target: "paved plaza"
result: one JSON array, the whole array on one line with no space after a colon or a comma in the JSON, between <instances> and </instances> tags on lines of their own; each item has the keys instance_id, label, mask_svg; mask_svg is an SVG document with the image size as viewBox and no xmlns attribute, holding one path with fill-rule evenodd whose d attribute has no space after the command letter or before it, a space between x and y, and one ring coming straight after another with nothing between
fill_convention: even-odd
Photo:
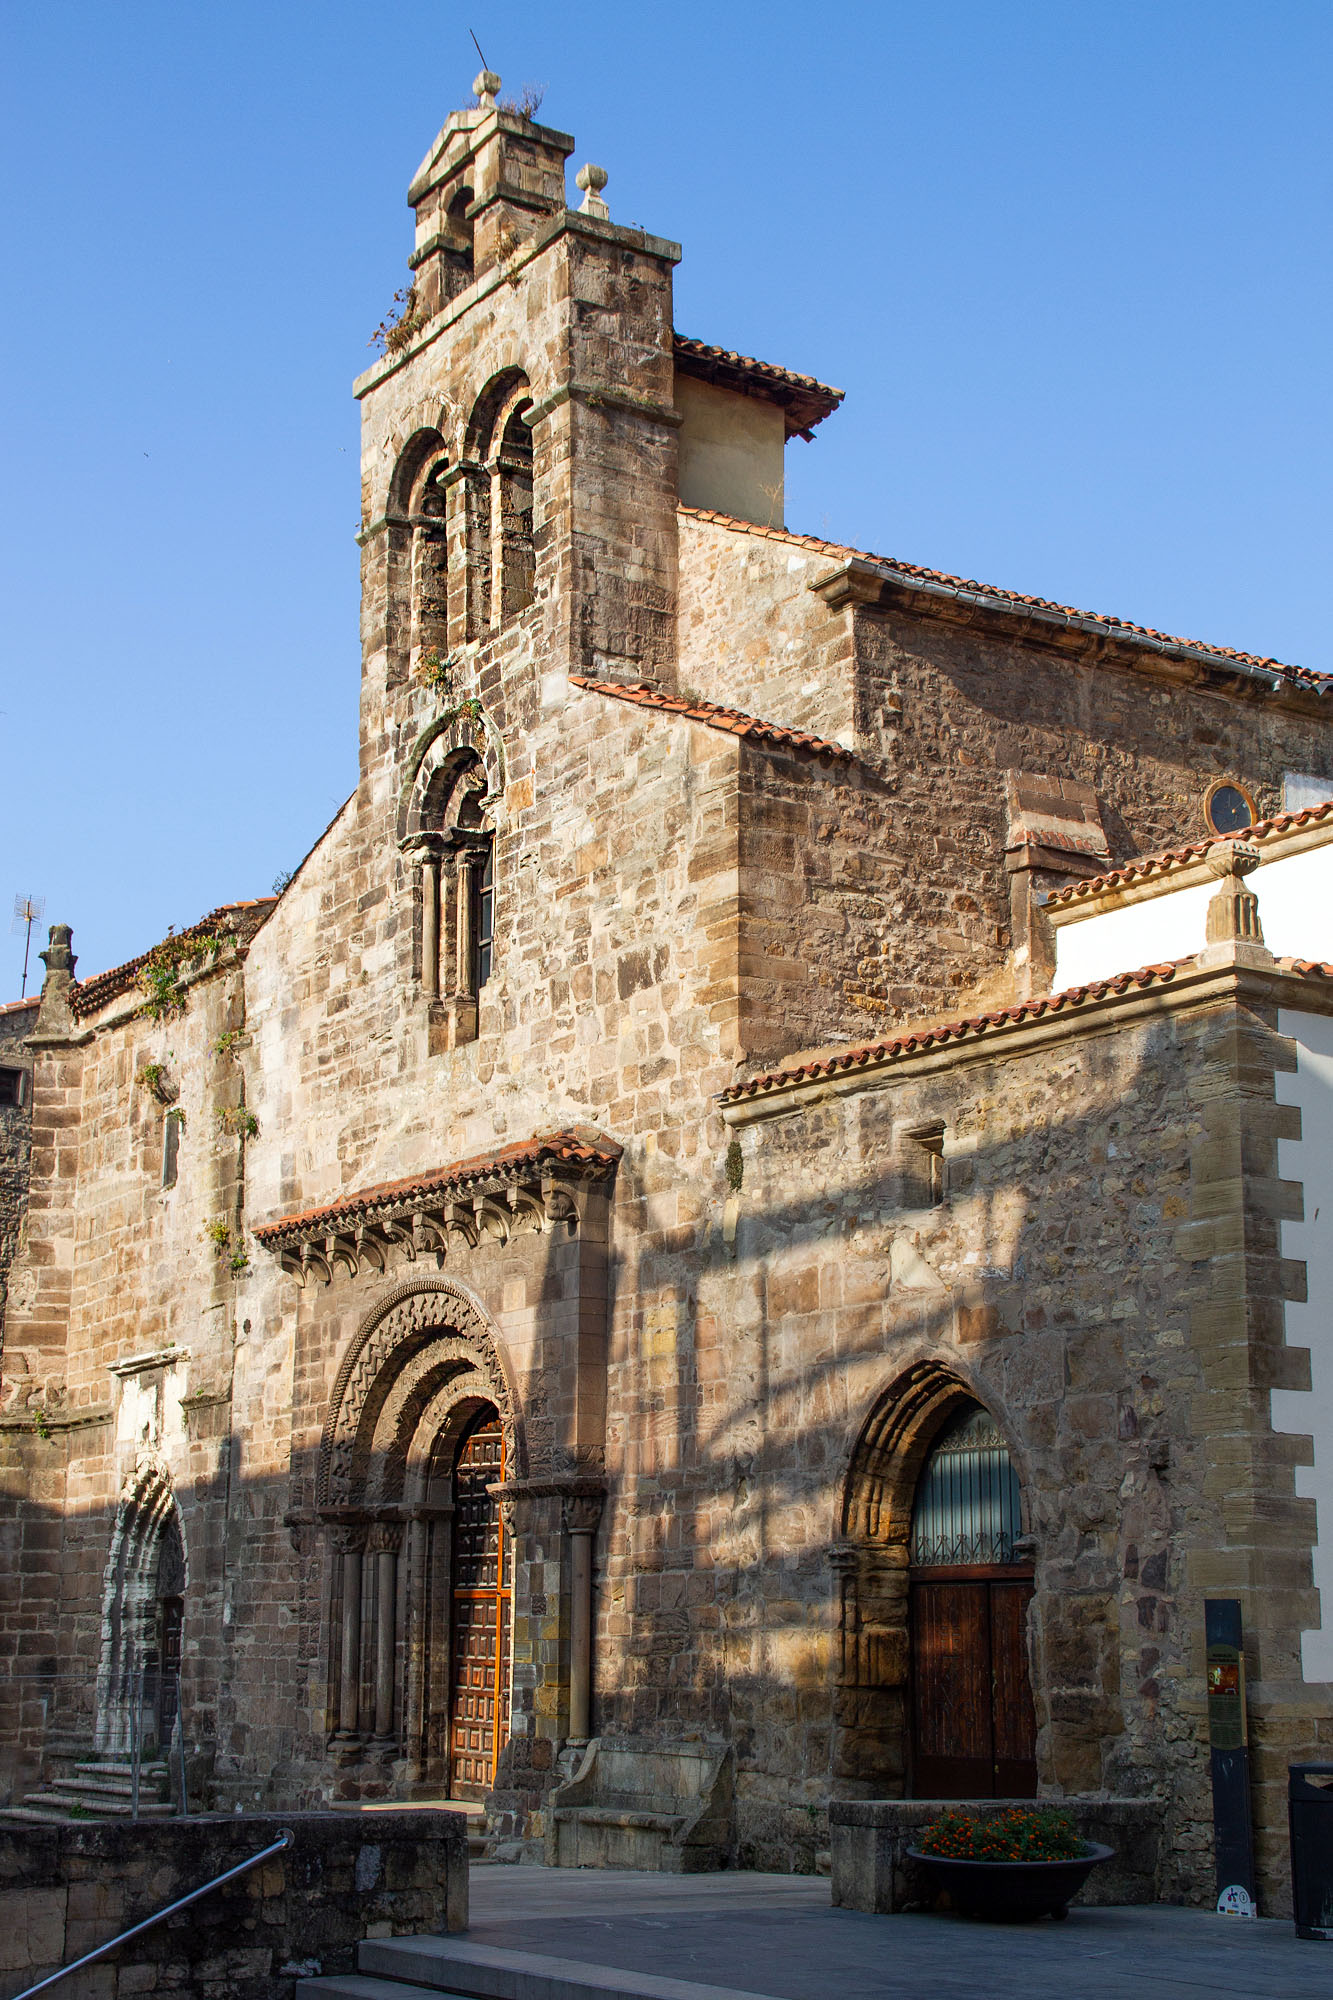
<instances>
[{"instance_id":1,"label":"paved plaza","mask_svg":"<svg viewBox=\"0 0 1333 2000\"><path fill-rule=\"evenodd\" d=\"M703 2000L697 1989L768 1996L775 2000L867 2000L897 1994L963 2000L1012 1995L1032 2000L1192 2000L1253 2000L1326 2000L1333 1978L1333 1946L1298 1940L1289 1921L1246 1922L1162 1906L1072 1910L1067 1922L998 1926L950 1917L901 1915L881 1917L834 1909L822 1878L733 1873L694 1877L485 1866L472 1871L472 1922L466 1938L447 1943L541 1956L636 1975L627 1985L658 2000Z\"/></svg>"}]
</instances>

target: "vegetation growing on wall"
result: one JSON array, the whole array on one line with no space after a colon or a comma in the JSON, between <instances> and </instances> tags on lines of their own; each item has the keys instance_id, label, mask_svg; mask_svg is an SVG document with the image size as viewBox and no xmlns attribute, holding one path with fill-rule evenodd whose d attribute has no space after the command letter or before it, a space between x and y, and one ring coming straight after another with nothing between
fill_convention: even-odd
<instances>
[{"instance_id":1,"label":"vegetation growing on wall","mask_svg":"<svg viewBox=\"0 0 1333 2000\"><path fill-rule=\"evenodd\" d=\"M195 934L169 937L148 954L138 971L137 982L146 997L139 1009L140 1015L158 1022L163 1022L184 1011L187 1001L187 979L190 972L200 970L217 956L227 944L234 942L235 932L221 929L205 935Z\"/></svg>"}]
</instances>

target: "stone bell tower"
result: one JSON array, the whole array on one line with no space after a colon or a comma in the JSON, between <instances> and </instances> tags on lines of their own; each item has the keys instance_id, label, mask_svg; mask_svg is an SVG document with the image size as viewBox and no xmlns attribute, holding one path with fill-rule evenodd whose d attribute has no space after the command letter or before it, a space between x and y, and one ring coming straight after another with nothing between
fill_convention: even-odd
<instances>
[{"instance_id":1,"label":"stone bell tower","mask_svg":"<svg viewBox=\"0 0 1333 2000\"><path fill-rule=\"evenodd\" d=\"M577 210L566 206L565 163L575 140L495 101L501 79L485 70L475 81L476 106L450 115L408 189L416 220L412 292L381 358L355 385L363 407L363 746L366 759L403 720L401 703L447 665L455 687L514 719L520 684L559 670L673 683L676 594L677 414L673 407L672 274L679 246L610 220L602 169L589 165L577 177L585 196Z\"/></svg>"}]
</instances>

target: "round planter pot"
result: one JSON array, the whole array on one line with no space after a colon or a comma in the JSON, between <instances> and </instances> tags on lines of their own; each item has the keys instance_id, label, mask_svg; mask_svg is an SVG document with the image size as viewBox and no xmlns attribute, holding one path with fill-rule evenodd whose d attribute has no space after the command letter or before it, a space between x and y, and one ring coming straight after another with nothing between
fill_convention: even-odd
<instances>
[{"instance_id":1,"label":"round planter pot","mask_svg":"<svg viewBox=\"0 0 1333 2000\"><path fill-rule=\"evenodd\" d=\"M1049 1861L991 1861L947 1858L928 1854L910 1846L907 1855L926 1869L937 1887L947 1891L956 1910L990 1920L1027 1921L1046 1915L1062 1920L1067 1914L1069 1902L1077 1895L1094 1867L1114 1856L1112 1847L1090 1842L1086 1854L1076 1859Z\"/></svg>"}]
</instances>

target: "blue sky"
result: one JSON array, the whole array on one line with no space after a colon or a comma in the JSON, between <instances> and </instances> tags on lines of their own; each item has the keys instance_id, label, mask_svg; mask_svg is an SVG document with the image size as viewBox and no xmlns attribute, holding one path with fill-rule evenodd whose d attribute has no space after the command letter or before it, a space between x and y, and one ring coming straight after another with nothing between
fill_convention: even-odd
<instances>
[{"instance_id":1,"label":"blue sky","mask_svg":"<svg viewBox=\"0 0 1333 2000\"><path fill-rule=\"evenodd\" d=\"M476 72L470 25L507 85L545 84L543 114L609 170L612 215L682 241L676 316L680 330L815 373L848 391L843 411L788 453L788 525L1166 629L1328 669L1330 154L1333 12L1327 5L1061 0L723 8L682 0L669 9L229 0L229 4L0 4L0 168L4 176L4 650L0 681L0 912L18 889L45 893L48 919L71 921L84 975L121 960L224 900L261 892L298 860L355 782L357 677L357 412L349 391L411 248L405 186L430 140ZM16 996L23 948L1 927L0 997Z\"/></svg>"}]
</instances>

